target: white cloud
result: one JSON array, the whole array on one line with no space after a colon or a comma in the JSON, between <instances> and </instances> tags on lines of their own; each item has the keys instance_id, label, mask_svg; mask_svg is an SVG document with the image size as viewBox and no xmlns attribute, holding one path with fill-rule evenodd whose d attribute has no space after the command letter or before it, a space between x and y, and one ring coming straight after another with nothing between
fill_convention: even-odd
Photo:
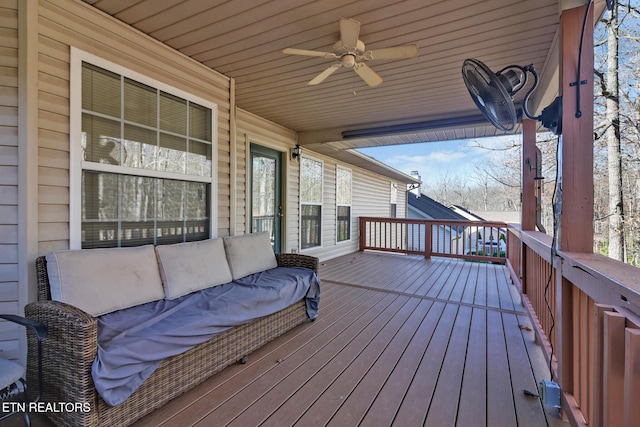
<instances>
[{"instance_id":1,"label":"white cloud","mask_svg":"<svg viewBox=\"0 0 640 427\"><path fill-rule=\"evenodd\" d=\"M386 164L405 173L409 174L413 171L418 171L424 181L436 180L447 175L451 177L456 176L467 177L474 169L474 164L480 162L499 161L504 155L503 147L513 145L514 138L519 136L511 137L490 137L472 140L447 141L431 143L397 145L360 150Z\"/></svg>"}]
</instances>

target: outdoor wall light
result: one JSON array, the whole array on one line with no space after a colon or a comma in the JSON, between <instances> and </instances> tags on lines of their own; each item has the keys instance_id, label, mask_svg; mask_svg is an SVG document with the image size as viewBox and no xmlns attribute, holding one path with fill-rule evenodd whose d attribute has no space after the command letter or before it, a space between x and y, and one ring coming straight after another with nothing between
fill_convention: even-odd
<instances>
[{"instance_id":1,"label":"outdoor wall light","mask_svg":"<svg viewBox=\"0 0 640 427\"><path fill-rule=\"evenodd\" d=\"M301 156L302 149L299 144L296 144L294 148L292 150L292 159L295 159Z\"/></svg>"}]
</instances>

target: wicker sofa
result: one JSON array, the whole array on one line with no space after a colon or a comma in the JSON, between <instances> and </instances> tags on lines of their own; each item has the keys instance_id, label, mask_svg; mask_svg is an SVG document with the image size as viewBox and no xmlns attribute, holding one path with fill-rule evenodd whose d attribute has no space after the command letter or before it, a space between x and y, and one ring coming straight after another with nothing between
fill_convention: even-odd
<instances>
[{"instance_id":1,"label":"wicker sofa","mask_svg":"<svg viewBox=\"0 0 640 427\"><path fill-rule=\"evenodd\" d=\"M36 261L38 288L38 301L27 305L25 309L26 317L40 321L50 330L43 351L44 381L42 402L84 404L74 411L48 411L47 416L58 426L126 426L200 383L229 365L241 360L253 351L298 325L309 320L304 298L275 313L227 330L179 355L167 358L143 384L124 402L115 406L108 406L97 393L91 374L92 365L97 353L98 318L77 307L63 302L51 300L51 286L46 257L39 257ZM279 267L305 267L317 272L318 258L297 254L276 254L276 260ZM37 366L36 343L34 337L28 336L28 366ZM29 369L29 381L37 382L34 370Z\"/></svg>"}]
</instances>

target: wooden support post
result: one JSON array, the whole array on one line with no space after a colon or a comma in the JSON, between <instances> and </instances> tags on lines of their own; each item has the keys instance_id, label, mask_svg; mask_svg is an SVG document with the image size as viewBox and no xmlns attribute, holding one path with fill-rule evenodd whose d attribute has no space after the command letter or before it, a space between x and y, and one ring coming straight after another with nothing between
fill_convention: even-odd
<instances>
[{"instance_id":1,"label":"wooden support post","mask_svg":"<svg viewBox=\"0 0 640 427\"><path fill-rule=\"evenodd\" d=\"M523 133L522 166L522 186L521 227L523 231L530 231L535 230L536 222L536 197L535 193L536 161L536 135L537 121L529 119L523 119L522 124Z\"/></svg>"},{"instance_id":2,"label":"wooden support post","mask_svg":"<svg viewBox=\"0 0 640 427\"><path fill-rule=\"evenodd\" d=\"M579 51L583 21L587 5L563 11L560 20L560 82L559 91L562 98L562 139L561 160L562 210L560 222L560 247L561 251L593 253L593 213L594 209L593 192L593 70L593 7L585 23L580 70L578 74ZM577 90L580 90L580 102L577 106Z\"/></svg>"}]
</instances>

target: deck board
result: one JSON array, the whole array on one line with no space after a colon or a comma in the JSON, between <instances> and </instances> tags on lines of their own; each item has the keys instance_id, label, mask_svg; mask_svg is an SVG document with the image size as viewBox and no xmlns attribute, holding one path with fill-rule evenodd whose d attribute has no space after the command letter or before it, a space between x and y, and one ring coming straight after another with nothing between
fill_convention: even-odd
<instances>
[{"instance_id":1,"label":"deck board","mask_svg":"<svg viewBox=\"0 0 640 427\"><path fill-rule=\"evenodd\" d=\"M416 371L422 362L427 343L431 341L439 320L442 315L446 305L439 302L432 302L414 337L407 346L398 362L392 369L381 390L376 393L373 401L363 419L362 425L391 425L396 417L396 413L416 376Z\"/></svg>"},{"instance_id":2,"label":"deck board","mask_svg":"<svg viewBox=\"0 0 640 427\"><path fill-rule=\"evenodd\" d=\"M472 426L482 427L486 426L487 418L486 404L487 396L486 392L487 382L487 376L486 365L487 361L486 338L486 325L487 319L486 310L474 308L472 314L471 324L470 326L462 384L460 392L460 401L465 403L459 406L457 422L460 426Z\"/></svg>"},{"instance_id":3,"label":"deck board","mask_svg":"<svg viewBox=\"0 0 640 427\"><path fill-rule=\"evenodd\" d=\"M462 384L464 365L471 318L472 308L464 306L459 306L454 325L451 334L443 363L438 377L438 381L424 425L455 426L459 403L459 395Z\"/></svg>"},{"instance_id":4,"label":"deck board","mask_svg":"<svg viewBox=\"0 0 640 427\"><path fill-rule=\"evenodd\" d=\"M519 293L510 282L505 266L438 258L427 260L421 257L364 252L352 254L320 263L322 293L319 319L299 326L249 355L247 364L234 364L135 423L135 427L184 426L323 426L415 426L564 426L555 414L545 412L538 399L524 396L523 390L536 391L536 384L548 375L548 368L529 328L531 324L522 306ZM50 427L49 423L36 416L33 426ZM5 420L0 427L21 424Z\"/></svg>"},{"instance_id":5,"label":"deck board","mask_svg":"<svg viewBox=\"0 0 640 427\"><path fill-rule=\"evenodd\" d=\"M513 391L510 374L502 318L502 313L491 310L487 312L487 419L490 420L492 425L517 425L517 419L513 399Z\"/></svg>"},{"instance_id":6,"label":"deck board","mask_svg":"<svg viewBox=\"0 0 640 427\"><path fill-rule=\"evenodd\" d=\"M384 352L366 373L365 377L358 383L349 397L352 402L348 405L342 405L335 415L331 419L330 425L341 426L359 424L373 405L375 400L400 361L403 355L408 351L408 347L415 337L434 303L430 301L422 300L398 332L386 347Z\"/></svg>"}]
</instances>

